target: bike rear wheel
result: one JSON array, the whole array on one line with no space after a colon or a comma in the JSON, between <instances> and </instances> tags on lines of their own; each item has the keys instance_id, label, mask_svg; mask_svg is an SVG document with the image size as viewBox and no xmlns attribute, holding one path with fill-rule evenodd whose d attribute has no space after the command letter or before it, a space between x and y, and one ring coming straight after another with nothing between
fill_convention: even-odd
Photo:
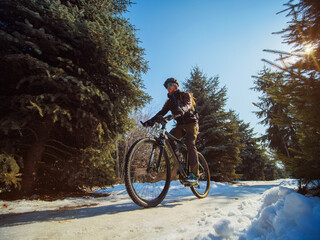
<instances>
[{"instance_id":1,"label":"bike rear wheel","mask_svg":"<svg viewBox=\"0 0 320 240\"><path fill-rule=\"evenodd\" d=\"M210 173L208 165L204 157L201 153L198 152L199 168L200 178L199 176L198 182L199 180L199 185L190 187L193 194L199 198L204 198L208 195L210 188Z\"/></svg>"},{"instance_id":2,"label":"bike rear wheel","mask_svg":"<svg viewBox=\"0 0 320 240\"><path fill-rule=\"evenodd\" d=\"M135 142L130 149L126 157L125 168L125 185L128 193L132 200L138 205L144 208L158 206L165 197L169 188L171 177L171 172L169 159L164 148L161 156L159 168L157 168L161 148L158 142L152 138L144 138Z\"/></svg>"}]
</instances>

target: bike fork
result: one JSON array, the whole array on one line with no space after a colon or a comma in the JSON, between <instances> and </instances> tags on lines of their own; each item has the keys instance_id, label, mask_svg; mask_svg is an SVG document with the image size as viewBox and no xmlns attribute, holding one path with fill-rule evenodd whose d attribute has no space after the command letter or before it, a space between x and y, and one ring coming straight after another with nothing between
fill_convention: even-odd
<instances>
[{"instance_id":1,"label":"bike fork","mask_svg":"<svg viewBox=\"0 0 320 240\"><path fill-rule=\"evenodd\" d=\"M160 150L157 162L156 161L156 165L154 169L152 169L157 171L155 172L159 172L159 170L161 162L162 155L163 153L163 149L164 147L161 143L160 148ZM152 151L150 157L148 167L148 172L151 169L154 161L155 151L157 147L156 145L153 145Z\"/></svg>"}]
</instances>

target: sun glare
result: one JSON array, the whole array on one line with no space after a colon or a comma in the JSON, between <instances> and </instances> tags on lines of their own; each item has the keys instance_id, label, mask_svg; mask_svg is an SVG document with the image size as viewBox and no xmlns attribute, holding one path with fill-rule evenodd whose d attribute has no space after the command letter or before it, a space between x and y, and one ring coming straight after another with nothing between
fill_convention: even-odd
<instances>
[{"instance_id":1,"label":"sun glare","mask_svg":"<svg viewBox=\"0 0 320 240\"><path fill-rule=\"evenodd\" d=\"M310 54L314 51L314 46L310 44L307 44L304 48L304 52L309 55Z\"/></svg>"}]
</instances>

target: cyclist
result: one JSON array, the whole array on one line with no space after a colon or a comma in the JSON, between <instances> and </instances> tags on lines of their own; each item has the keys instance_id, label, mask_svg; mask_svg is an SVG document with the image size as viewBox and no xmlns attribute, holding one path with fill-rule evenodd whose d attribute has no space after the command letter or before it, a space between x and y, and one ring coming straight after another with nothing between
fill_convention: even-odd
<instances>
[{"instance_id":1,"label":"cyclist","mask_svg":"<svg viewBox=\"0 0 320 240\"><path fill-rule=\"evenodd\" d=\"M144 123L144 126L153 126L155 121L159 115L164 116L170 110L171 112L177 122L177 126L170 131L171 134L178 138L185 136L188 153L188 157L190 166L190 173L189 177L185 181L190 184L194 185L198 184L199 172L199 166L198 161L197 150L195 144L197 136L199 132L198 115L195 111L194 106L195 105L193 97L191 93L179 90L179 85L178 81L174 78L169 78L165 81L164 86L168 92L168 99L161 110L153 117ZM170 142L174 150L175 148L174 144Z\"/></svg>"}]
</instances>

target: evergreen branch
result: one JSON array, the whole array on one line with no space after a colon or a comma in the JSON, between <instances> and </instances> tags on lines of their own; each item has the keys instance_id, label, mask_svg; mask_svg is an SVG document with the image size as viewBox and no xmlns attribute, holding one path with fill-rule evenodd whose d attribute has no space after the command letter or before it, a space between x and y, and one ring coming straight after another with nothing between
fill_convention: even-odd
<instances>
[{"instance_id":1,"label":"evergreen branch","mask_svg":"<svg viewBox=\"0 0 320 240\"><path fill-rule=\"evenodd\" d=\"M267 63L283 71L295 76L299 78L300 76L292 71L288 70L290 69L284 68L268 60L264 59L262 59L262 61Z\"/></svg>"},{"instance_id":2,"label":"evergreen branch","mask_svg":"<svg viewBox=\"0 0 320 240\"><path fill-rule=\"evenodd\" d=\"M73 154L69 152L63 150L51 145L45 144L45 147L47 147L55 150L59 152L64 153L68 155L73 156Z\"/></svg>"},{"instance_id":3,"label":"evergreen branch","mask_svg":"<svg viewBox=\"0 0 320 240\"><path fill-rule=\"evenodd\" d=\"M263 49L264 52L273 53L279 54L282 55L292 56L296 56L296 55L289 52L287 52L276 50L267 49Z\"/></svg>"},{"instance_id":4,"label":"evergreen branch","mask_svg":"<svg viewBox=\"0 0 320 240\"><path fill-rule=\"evenodd\" d=\"M64 160L55 155L51 153L45 151L44 150L43 155L47 155L54 158L55 159L62 161Z\"/></svg>"},{"instance_id":5,"label":"evergreen branch","mask_svg":"<svg viewBox=\"0 0 320 240\"><path fill-rule=\"evenodd\" d=\"M50 139L46 142L54 142L68 149L71 149L75 151L80 152L80 150L76 148L69 146L68 146L61 142L57 140L53 139Z\"/></svg>"}]
</instances>

